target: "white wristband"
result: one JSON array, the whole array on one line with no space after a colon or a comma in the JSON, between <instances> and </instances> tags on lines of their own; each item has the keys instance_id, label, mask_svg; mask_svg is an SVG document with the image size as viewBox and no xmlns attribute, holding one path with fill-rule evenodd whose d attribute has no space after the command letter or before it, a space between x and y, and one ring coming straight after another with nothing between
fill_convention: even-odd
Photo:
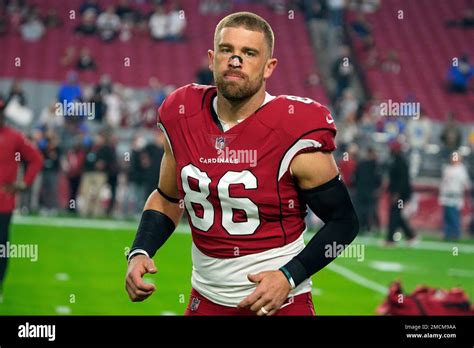
<instances>
[{"instance_id":1,"label":"white wristband","mask_svg":"<svg viewBox=\"0 0 474 348\"><path fill-rule=\"evenodd\" d=\"M141 249L136 249L129 253L129 254L127 258L127 261L130 262L130 260L133 255L140 254L144 255L148 257L149 257L149 255L145 250Z\"/></svg>"}]
</instances>

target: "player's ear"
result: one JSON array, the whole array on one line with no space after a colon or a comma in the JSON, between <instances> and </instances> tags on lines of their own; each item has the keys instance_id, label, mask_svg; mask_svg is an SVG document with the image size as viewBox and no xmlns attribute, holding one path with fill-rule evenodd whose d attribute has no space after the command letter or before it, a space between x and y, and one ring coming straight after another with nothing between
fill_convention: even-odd
<instances>
[{"instance_id":1,"label":"player's ear","mask_svg":"<svg viewBox=\"0 0 474 348\"><path fill-rule=\"evenodd\" d=\"M267 60L264 71L264 78L267 79L271 76L276 67L278 63L278 60L275 58L271 58Z\"/></svg>"},{"instance_id":2,"label":"player's ear","mask_svg":"<svg viewBox=\"0 0 474 348\"><path fill-rule=\"evenodd\" d=\"M214 69L213 63L214 61L214 51L210 50L208 50L208 54L209 64L209 68L212 72Z\"/></svg>"}]
</instances>

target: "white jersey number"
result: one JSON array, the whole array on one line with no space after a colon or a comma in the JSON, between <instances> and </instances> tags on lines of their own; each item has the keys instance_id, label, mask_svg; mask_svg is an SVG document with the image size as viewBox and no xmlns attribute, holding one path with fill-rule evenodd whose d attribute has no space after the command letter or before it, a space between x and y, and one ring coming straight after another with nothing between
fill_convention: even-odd
<instances>
[{"instance_id":1,"label":"white jersey number","mask_svg":"<svg viewBox=\"0 0 474 348\"><path fill-rule=\"evenodd\" d=\"M247 170L239 172L230 171L223 175L219 181L217 187L218 195L222 213L222 225L227 232L231 235L248 235L253 234L260 224L259 213L257 205L248 198L230 196L230 185L235 184L243 184L245 189L250 190L257 188L257 179L253 173ZM215 214L213 205L209 201L211 180L207 174L191 164L189 164L181 169L181 176L183 188L185 193L184 202L192 223L197 229L207 232L214 223L214 218ZM241 210L245 212L247 220L242 222L234 222L233 219L234 210ZM193 203L202 206L203 211L202 216L198 216L193 207ZM192 189L189 184L189 178L197 181L199 191Z\"/></svg>"}]
</instances>

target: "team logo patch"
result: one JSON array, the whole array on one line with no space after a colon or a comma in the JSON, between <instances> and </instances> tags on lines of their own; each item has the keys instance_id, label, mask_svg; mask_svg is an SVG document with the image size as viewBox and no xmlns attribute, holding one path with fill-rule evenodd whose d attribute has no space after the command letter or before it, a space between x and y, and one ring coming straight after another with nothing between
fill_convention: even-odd
<instances>
[{"instance_id":1,"label":"team logo patch","mask_svg":"<svg viewBox=\"0 0 474 348\"><path fill-rule=\"evenodd\" d=\"M192 297L189 309L194 312L195 310L196 312L199 306L201 301L196 297Z\"/></svg>"},{"instance_id":2,"label":"team logo patch","mask_svg":"<svg viewBox=\"0 0 474 348\"><path fill-rule=\"evenodd\" d=\"M223 150L226 146L225 138L223 137L217 137L215 143L215 148L218 150Z\"/></svg>"}]
</instances>

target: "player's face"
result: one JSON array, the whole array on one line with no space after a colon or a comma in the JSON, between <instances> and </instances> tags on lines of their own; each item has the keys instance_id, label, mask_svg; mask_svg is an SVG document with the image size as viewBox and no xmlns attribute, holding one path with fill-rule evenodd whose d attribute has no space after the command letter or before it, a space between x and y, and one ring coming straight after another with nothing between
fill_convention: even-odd
<instances>
[{"instance_id":1,"label":"player's face","mask_svg":"<svg viewBox=\"0 0 474 348\"><path fill-rule=\"evenodd\" d=\"M241 27L237 28L223 28L221 31L215 46L215 52L209 50L209 67L213 72L216 85L221 94L226 98L233 101L237 101L246 99L252 96L262 89L264 81L270 77L277 63L276 59L270 57L270 52L263 33L249 30ZM242 57L241 61L229 59L235 55Z\"/></svg>"}]
</instances>

